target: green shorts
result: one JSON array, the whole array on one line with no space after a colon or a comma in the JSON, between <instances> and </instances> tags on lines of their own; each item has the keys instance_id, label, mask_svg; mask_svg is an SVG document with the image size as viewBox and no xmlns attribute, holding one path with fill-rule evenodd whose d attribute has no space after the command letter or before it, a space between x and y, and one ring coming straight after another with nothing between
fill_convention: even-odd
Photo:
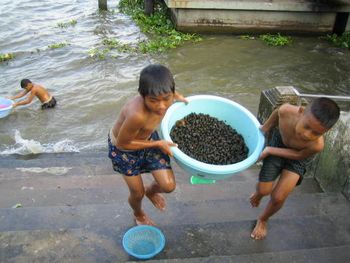
<instances>
[{"instance_id":1,"label":"green shorts","mask_svg":"<svg viewBox=\"0 0 350 263\"><path fill-rule=\"evenodd\" d=\"M259 177L259 182L271 182L275 180L281 173L283 169L293 172L299 175L300 177L296 185L300 185L302 181L307 168L313 159L313 156L303 160L293 160L280 157L276 156L269 156L263 160L263 165L260 172ZM282 138L278 129L275 129L272 133L271 138L268 143L268 146L282 148L287 148L283 143Z\"/></svg>"}]
</instances>

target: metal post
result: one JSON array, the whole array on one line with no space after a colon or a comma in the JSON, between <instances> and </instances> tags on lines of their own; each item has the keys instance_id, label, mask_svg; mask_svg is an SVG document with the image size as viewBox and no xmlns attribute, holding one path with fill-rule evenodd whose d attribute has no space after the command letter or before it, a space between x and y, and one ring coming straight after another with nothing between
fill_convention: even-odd
<instances>
[{"instance_id":1,"label":"metal post","mask_svg":"<svg viewBox=\"0 0 350 263\"><path fill-rule=\"evenodd\" d=\"M104 10L108 10L107 5L107 0L98 0L98 3L99 9Z\"/></svg>"},{"instance_id":2,"label":"metal post","mask_svg":"<svg viewBox=\"0 0 350 263\"><path fill-rule=\"evenodd\" d=\"M145 14L149 16L153 14L154 8L154 1L152 0L144 0L145 6Z\"/></svg>"},{"instance_id":3,"label":"metal post","mask_svg":"<svg viewBox=\"0 0 350 263\"><path fill-rule=\"evenodd\" d=\"M307 94L299 93L299 91L295 88L293 86L293 89L298 98L297 106L298 105L300 106L302 103L302 99L307 99L318 98L323 97L331 99L336 101L341 110L345 111L349 111L350 109L350 96L342 96L334 95L316 94Z\"/></svg>"}]
</instances>

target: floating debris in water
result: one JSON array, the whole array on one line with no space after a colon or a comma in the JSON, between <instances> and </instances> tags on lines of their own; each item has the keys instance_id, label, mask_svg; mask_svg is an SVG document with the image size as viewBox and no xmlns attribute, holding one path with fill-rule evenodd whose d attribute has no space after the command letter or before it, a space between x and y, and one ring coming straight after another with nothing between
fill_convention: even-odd
<instances>
[{"instance_id":1,"label":"floating debris in water","mask_svg":"<svg viewBox=\"0 0 350 263\"><path fill-rule=\"evenodd\" d=\"M4 54L0 53L0 62L2 62L10 60L14 58L16 56L12 53L6 53Z\"/></svg>"},{"instance_id":2,"label":"floating debris in water","mask_svg":"<svg viewBox=\"0 0 350 263\"><path fill-rule=\"evenodd\" d=\"M21 203L18 203L13 206L11 207L14 208L22 208L23 207Z\"/></svg>"},{"instance_id":3,"label":"floating debris in water","mask_svg":"<svg viewBox=\"0 0 350 263\"><path fill-rule=\"evenodd\" d=\"M206 114L198 113L200 114L192 113L184 118L176 122L170 133L170 135L173 141L178 144L178 148L186 154L199 161L210 164L221 165L233 164L241 161L247 158L248 150L243 137L234 129L223 121L217 119Z\"/></svg>"}]
</instances>

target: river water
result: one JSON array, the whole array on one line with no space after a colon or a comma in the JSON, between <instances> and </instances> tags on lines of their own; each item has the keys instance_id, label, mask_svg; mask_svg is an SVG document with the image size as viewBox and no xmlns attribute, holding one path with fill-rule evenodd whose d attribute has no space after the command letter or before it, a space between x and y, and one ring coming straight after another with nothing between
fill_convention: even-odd
<instances>
[{"instance_id":1,"label":"river water","mask_svg":"<svg viewBox=\"0 0 350 263\"><path fill-rule=\"evenodd\" d=\"M138 77L142 68L151 63L160 63L168 66L174 75L177 90L185 95L210 94L226 97L240 103L256 115L261 91L278 86L292 85L298 87L300 92L340 95L350 95L350 51L333 47L323 40L316 37L310 38L293 37L294 41L292 45L287 47L270 47L258 40L244 40L232 35L203 35L203 41L195 44L189 43L161 54L139 54L115 53L103 60L89 56L89 50L102 47L102 39L106 37L116 38L125 43L133 43L145 37L129 17L119 13L116 7L118 1L108 0L110 12L98 12L98 0L44 0L40 1L28 0L2 0L0 7L0 53L14 53L16 57L10 61L0 63L0 96L9 96L21 91L20 82L21 78L27 78L46 87L57 98L58 104L55 109L42 111L37 99L30 105L16 108L8 117L0 120L0 154L51 152L102 151L106 149L106 135L126 100L137 94ZM65 28L59 27L57 23L66 23L72 19L78 21L74 26L70 25ZM67 46L57 49L51 49L47 46L65 41Z\"/></svg>"}]
</instances>

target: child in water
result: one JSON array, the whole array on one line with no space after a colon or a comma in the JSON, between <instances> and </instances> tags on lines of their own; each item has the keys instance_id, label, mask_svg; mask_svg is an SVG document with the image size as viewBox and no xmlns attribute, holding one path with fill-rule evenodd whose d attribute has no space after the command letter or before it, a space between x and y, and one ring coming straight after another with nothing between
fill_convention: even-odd
<instances>
[{"instance_id":1,"label":"child in water","mask_svg":"<svg viewBox=\"0 0 350 263\"><path fill-rule=\"evenodd\" d=\"M176 187L174 175L170 163L169 155L172 155L170 148L176 146L176 144L160 139L156 130L167 110L171 106L175 100L187 102L185 98L175 91L175 85L173 77L169 69L164 66L156 64L153 64L146 67L141 71L138 92L140 93L124 105L120 113L116 122L110 131L108 138L109 154L114 170L122 174L130 192L128 200L133 211L136 224L154 225L155 224L146 213L142 210L142 200L145 194L157 209L164 210L166 206L165 198L160 193L171 193ZM142 179L141 174L151 172L154 179L152 184L145 187Z\"/></svg>"},{"instance_id":2,"label":"child in water","mask_svg":"<svg viewBox=\"0 0 350 263\"><path fill-rule=\"evenodd\" d=\"M30 104L35 96L40 100L42 104L41 108L44 109L50 108L54 108L56 104L56 99L52 96L50 94L44 87L38 84L33 83L28 79L22 79L21 82L21 86L24 90L18 94L12 97L10 97L11 101L22 97L28 94L29 93L28 97L24 100L17 102L13 103L13 107L16 107L22 105Z\"/></svg>"},{"instance_id":3,"label":"child in water","mask_svg":"<svg viewBox=\"0 0 350 263\"><path fill-rule=\"evenodd\" d=\"M259 206L261 200L265 195L270 195L270 200L265 209L258 219L255 227L251 234L252 239L263 239L267 233L267 220L278 211L283 205L288 196L296 186L300 184L306 171L307 165L312 161L312 157L317 153L322 151L324 147L324 139L323 135L337 122L340 112L338 105L333 101L327 98L317 98L305 108L288 104L284 104L274 111L260 129L267 135L271 135L267 146L263 151L260 157L263 161L263 165L259 175L259 182L256 187L256 191L250 196L250 202L253 207ZM276 184L273 182L280 176Z\"/></svg>"}]
</instances>

